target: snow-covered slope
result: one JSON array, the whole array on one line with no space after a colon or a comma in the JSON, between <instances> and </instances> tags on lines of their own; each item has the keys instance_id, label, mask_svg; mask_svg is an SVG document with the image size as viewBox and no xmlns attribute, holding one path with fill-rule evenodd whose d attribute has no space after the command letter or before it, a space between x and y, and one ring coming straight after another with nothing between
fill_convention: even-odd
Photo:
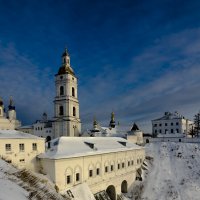
<instances>
[{"instance_id":1,"label":"snow-covered slope","mask_svg":"<svg viewBox=\"0 0 200 200\"><path fill-rule=\"evenodd\" d=\"M63 200L65 199L58 193L57 193L54 187L53 183L50 182L45 176L38 174L32 172L27 170L19 170L15 168L11 165L0 159L0 200L36 200L40 199L47 200ZM70 200L68 199L70 198L65 198L66 199Z\"/></svg>"},{"instance_id":2,"label":"snow-covered slope","mask_svg":"<svg viewBox=\"0 0 200 200\"><path fill-rule=\"evenodd\" d=\"M200 144L182 143L176 143L164 142L162 143L151 143L146 146L146 152L147 156L153 157L153 161L151 167L149 164L149 172L145 179L143 183L144 185L142 197L141 199L150 200L200 200Z\"/></svg>"}]
</instances>

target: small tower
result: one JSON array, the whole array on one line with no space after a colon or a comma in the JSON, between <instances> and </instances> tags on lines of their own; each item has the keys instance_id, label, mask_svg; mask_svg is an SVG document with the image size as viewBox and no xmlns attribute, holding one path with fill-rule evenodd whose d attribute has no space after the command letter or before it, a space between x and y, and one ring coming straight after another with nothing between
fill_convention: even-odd
<instances>
[{"instance_id":1,"label":"small tower","mask_svg":"<svg viewBox=\"0 0 200 200\"><path fill-rule=\"evenodd\" d=\"M47 122L48 121L48 117L46 112L44 112L42 116L42 120L43 122Z\"/></svg>"},{"instance_id":2,"label":"small tower","mask_svg":"<svg viewBox=\"0 0 200 200\"><path fill-rule=\"evenodd\" d=\"M93 126L93 130L92 128L91 133L94 133L92 134L96 133L100 132L100 131L98 127L98 123L96 119L95 118L94 116Z\"/></svg>"},{"instance_id":3,"label":"small tower","mask_svg":"<svg viewBox=\"0 0 200 200\"><path fill-rule=\"evenodd\" d=\"M55 76L56 96L54 102L54 113L55 113L53 126L54 134L55 137L66 136L79 136L81 132L81 123L79 115L79 105L77 87L77 79L73 70L70 64L70 56L66 48L64 52L62 55L62 64L58 71L58 72Z\"/></svg>"},{"instance_id":4,"label":"small tower","mask_svg":"<svg viewBox=\"0 0 200 200\"><path fill-rule=\"evenodd\" d=\"M0 96L0 117L4 117L4 106L2 98Z\"/></svg>"},{"instance_id":5,"label":"small tower","mask_svg":"<svg viewBox=\"0 0 200 200\"><path fill-rule=\"evenodd\" d=\"M111 120L109 125L111 128L115 128L115 123L114 116L114 112L112 112L111 115Z\"/></svg>"},{"instance_id":6,"label":"small tower","mask_svg":"<svg viewBox=\"0 0 200 200\"><path fill-rule=\"evenodd\" d=\"M14 103L12 96L10 96L9 104L8 109L8 119L11 120L16 120L16 113Z\"/></svg>"}]
</instances>

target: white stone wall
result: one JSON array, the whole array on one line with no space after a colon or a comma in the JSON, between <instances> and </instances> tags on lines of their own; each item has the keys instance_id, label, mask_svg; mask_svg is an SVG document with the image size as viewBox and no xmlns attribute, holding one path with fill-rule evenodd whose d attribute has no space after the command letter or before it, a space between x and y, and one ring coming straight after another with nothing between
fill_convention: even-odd
<instances>
[{"instance_id":1,"label":"white stone wall","mask_svg":"<svg viewBox=\"0 0 200 200\"><path fill-rule=\"evenodd\" d=\"M14 165L19 168L25 168L30 169L34 171L38 171L38 168L36 160L36 156L41 153L44 153L45 151L45 144L44 139L40 138L38 139L20 138L16 139L10 138L0 138L0 154L1 158L5 159L6 161L10 162ZM35 151L33 148L33 143L35 143L37 144L37 148ZM24 144L24 150L20 150L20 144ZM6 149L6 145L10 145L10 150Z\"/></svg>"},{"instance_id":2,"label":"white stone wall","mask_svg":"<svg viewBox=\"0 0 200 200\"><path fill-rule=\"evenodd\" d=\"M58 186L60 190L68 189L80 183L86 182L91 189L93 193L96 193L106 189L110 185L114 185L119 191L119 187L124 179L128 182L128 187L135 181L136 171L141 165L145 157L144 149L140 149L138 150L133 150L118 152L95 155L91 155L65 159L49 160L51 159L41 159L41 164L44 173L49 175L54 183ZM76 173L80 173L80 180L76 182ZM67 176L70 176L70 183L67 183ZM97 173L97 168L99 168L99 176ZM90 178L90 170L92 170L92 175ZM105 167L107 167L108 172L105 171ZM111 166L113 166L113 171L111 170ZM118 163L120 167L118 170Z\"/></svg>"}]
</instances>

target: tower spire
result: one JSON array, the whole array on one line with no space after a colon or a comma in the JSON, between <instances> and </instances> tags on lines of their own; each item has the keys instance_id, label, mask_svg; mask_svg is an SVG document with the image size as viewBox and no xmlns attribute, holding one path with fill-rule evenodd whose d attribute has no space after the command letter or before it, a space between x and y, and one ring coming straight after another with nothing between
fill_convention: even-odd
<instances>
[{"instance_id":1,"label":"tower spire","mask_svg":"<svg viewBox=\"0 0 200 200\"><path fill-rule=\"evenodd\" d=\"M114 112L112 112L111 115L110 127L113 128L115 128L115 118L114 120L115 116Z\"/></svg>"},{"instance_id":2,"label":"tower spire","mask_svg":"<svg viewBox=\"0 0 200 200\"><path fill-rule=\"evenodd\" d=\"M70 64L70 56L68 51L66 47L62 55L62 64L60 68L59 67L58 75L65 74L70 74L74 76L75 75L73 70Z\"/></svg>"}]
</instances>

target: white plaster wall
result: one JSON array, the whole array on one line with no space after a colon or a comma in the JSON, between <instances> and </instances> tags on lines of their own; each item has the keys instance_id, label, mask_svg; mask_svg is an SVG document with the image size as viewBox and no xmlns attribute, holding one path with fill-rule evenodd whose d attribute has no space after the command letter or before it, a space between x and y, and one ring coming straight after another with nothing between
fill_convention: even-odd
<instances>
[{"instance_id":1,"label":"white plaster wall","mask_svg":"<svg viewBox=\"0 0 200 200\"><path fill-rule=\"evenodd\" d=\"M45 144L44 139L22 139L24 138L16 139L10 139L12 138L7 139L1 138L0 141L0 155L3 159L12 161L12 164L19 168L25 168L30 169L34 171L38 171L38 168L36 160L36 156L41 153L44 153L45 151ZM11 151L6 151L5 146L5 144L11 144ZM32 143L37 143L37 149L35 152L32 148ZM19 146L19 144L24 144L25 148L24 151L20 151ZM20 159L24 159L26 161L24 162L20 162Z\"/></svg>"},{"instance_id":2,"label":"white plaster wall","mask_svg":"<svg viewBox=\"0 0 200 200\"><path fill-rule=\"evenodd\" d=\"M62 159L54 160L50 164L47 159L40 159L43 166L43 171L53 177L53 182L58 186L60 190L68 189L79 183L86 182L94 193L104 190L110 185L113 185L118 188L121 188L121 184L123 180L127 180L129 186L135 181L135 174L136 170L141 166L141 163L137 163L138 158L143 162L145 155L144 148L139 150L132 150L121 152L109 153L97 155L91 155L74 158ZM76 182L75 177L77 167L80 169L80 181ZM70 184L67 184L66 177L69 172L71 173L72 181ZM93 169L93 176L89 178L89 169ZM100 174L98 175L96 174L96 170L99 166L100 170ZM133 165L128 166L128 161L133 161ZM53 167L49 165L54 165L55 162L55 171L53 171ZM105 172L105 166L109 167L108 168L108 172ZM111 170L111 165L115 166L112 172ZM118 163L120 163L120 169L118 169ZM122 168L123 161L125 166Z\"/></svg>"}]
</instances>

